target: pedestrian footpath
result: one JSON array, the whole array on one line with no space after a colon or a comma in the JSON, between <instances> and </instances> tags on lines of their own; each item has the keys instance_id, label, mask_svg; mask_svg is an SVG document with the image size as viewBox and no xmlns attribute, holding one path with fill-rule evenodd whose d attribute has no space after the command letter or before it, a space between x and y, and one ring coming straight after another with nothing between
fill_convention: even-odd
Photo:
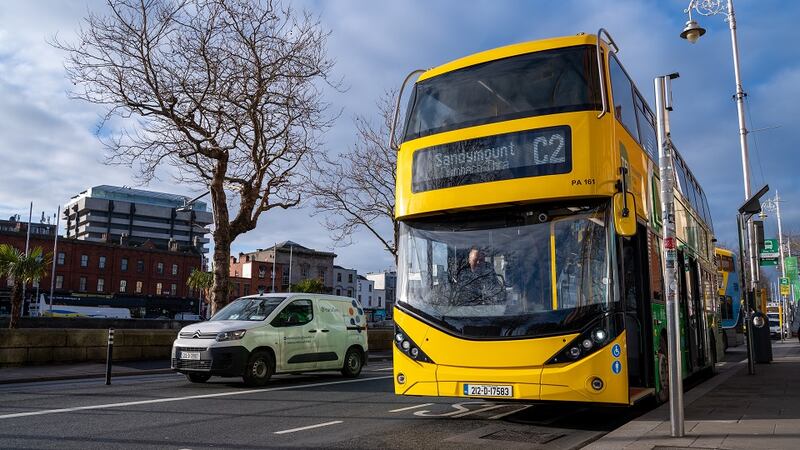
<instances>
[{"instance_id":1,"label":"pedestrian footpath","mask_svg":"<svg viewBox=\"0 0 800 450\"><path fill-rule=\"evenodd\" d=\"M755 375L748 375L746 360L737 362L726 362L719 369L719 374L689 391L685 396L685 436L681 438L670 437L669 404L665 404L617 429L584 448L588 450L692 448L709 449L800 449L800 343L795 339L785 342L773 341L773 362L769 364L755 364ZM741 345L734 353L745 357L744 349Z\"/></svg>"},{"instance_id":2,"label":"pedestrian footpath","mask_svg":"<svg viewBox=\"0 0 800 450\"><path fill-rule=\"evenodd\" d=\"M62 364L16 367L0 367L0 384L63 380L89 378L101 378L106 376L106 363L76 363L74 364ZM146 375L172 373L169 360L151 360L147 361L132 361L114 362L112 369L112 376ZM383 361L391 361L391 351L369 352L369 363L375 363Z\"/></svg>"}]
</instances>

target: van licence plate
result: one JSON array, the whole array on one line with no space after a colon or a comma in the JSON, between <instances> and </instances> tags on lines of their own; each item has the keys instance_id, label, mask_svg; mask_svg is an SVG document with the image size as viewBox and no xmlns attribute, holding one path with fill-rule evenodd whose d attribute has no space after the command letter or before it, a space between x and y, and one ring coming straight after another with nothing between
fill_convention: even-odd
<instances>
[{"instance_id":1,"label":"van licence plate","mask_svg":"<svg viewBox=\"0 0 800 450\"><path fill-rule=\"evenodd\" d=\"M463 384L463 392L465 396L494 397L513 397L513 386L509 385L495 385L473 384Z\"/></svg>"},{"instance_id":2,"label":"van licence plate","mask_svg":"<svg viewBox=\"0 0 800 450\"><path fill-rule=\"evenodd\" d=\"M182 351L180 355L180 359L185 360L200 360L200 352L188 352Z\"/></svg>"}]
</instances>

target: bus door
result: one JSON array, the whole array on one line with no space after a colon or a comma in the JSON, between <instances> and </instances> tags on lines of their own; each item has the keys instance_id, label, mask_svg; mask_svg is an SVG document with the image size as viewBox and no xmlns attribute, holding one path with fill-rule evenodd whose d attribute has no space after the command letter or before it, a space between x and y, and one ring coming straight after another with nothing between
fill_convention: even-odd
<instances>
[{"instance_id":1,"label":"bus door","mask_svg":"<svg viewBox=\"0 0 800 450\"><path fill-rule=\"evenodd\" d=\"M688 271L684 251L678 250L677 255L678 267L679 299L681 344L683 357L683 363L686 373L692 373L694 370L693 360L694 351L692 349L696 346L691 332L690 317L691 313L690 308Z\"/></svg>"},{"instance_id":2,"label":"bus door","mask_svg":"<svg viewBox=\"0 0 800 450\"><path fill-rule=\"evenodd\" d=\"M648 387L648 380L652 379L653 351L645 351L652 348L652 337L649 328L643 325L652 323L651 300L649 294L649 281L648 272L645 268L649 267L647 256L647 229L639 224L636 235L629 238L622 238L621 252L622 258L622 281L625 309L625 324L630 386Z\"/></svg>"},{"instance_id":3,"label":"bus door","mask_svg":"<svg viewBox=\"0 0 800 450\"><path fill-rule=\"evenodd\" d=\"M704 366L706 362L706 350L707 352L706 339L707 335L706 330L705 309L703 293L701 286L698 262L695 258L689 258L689 282L691 296L690 301L691 301L690 310L692 314L690 318L690 327L689 332L692 336L695 344L694 349L694 359L695 367L699 368Z\"/></svg>"}]
</instances>

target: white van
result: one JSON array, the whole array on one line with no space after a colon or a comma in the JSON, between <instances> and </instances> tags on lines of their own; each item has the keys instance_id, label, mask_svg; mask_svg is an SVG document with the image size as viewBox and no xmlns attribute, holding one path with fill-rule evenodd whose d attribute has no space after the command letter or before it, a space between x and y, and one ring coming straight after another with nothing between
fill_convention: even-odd
<instances>
[{"instance_id":1,"label":"white van","mask_svg":"<svg viewBox=\"0 0 800 450\"><path fill-rule=\"evenodd\" d=\"M292 373L323 370L339 370L347 377L357 377L367 360L368 348L364 312L359 303L352 298L320 294L294 293L275 293L243 297L231 302L207 321L190 325L181 329L172 349L172 369L185 374L190 381L201 383L207 381L211 376L242 377L248 385L259 386L265 384L273 373Z\"/></svg>"}]
</instances>

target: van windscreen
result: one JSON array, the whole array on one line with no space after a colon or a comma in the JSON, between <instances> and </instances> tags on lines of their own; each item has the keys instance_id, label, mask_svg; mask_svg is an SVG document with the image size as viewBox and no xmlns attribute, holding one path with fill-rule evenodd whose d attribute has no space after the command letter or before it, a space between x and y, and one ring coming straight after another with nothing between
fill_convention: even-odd
<instances>
[{"instance_id":1,"label":"van windscreen","mask_svg":"<svg viewBox=\"0 0 800 450\"><path fill-rule=\"evenodd\" d=\"M219 320L234 320L257 321L265 320L274 309L284 301L285 297L272 297L260 298L257 297L253 298L241 298L234 301L226 306L221 310L211 317L210 321Z\"/></svg>"}]
</instances>

